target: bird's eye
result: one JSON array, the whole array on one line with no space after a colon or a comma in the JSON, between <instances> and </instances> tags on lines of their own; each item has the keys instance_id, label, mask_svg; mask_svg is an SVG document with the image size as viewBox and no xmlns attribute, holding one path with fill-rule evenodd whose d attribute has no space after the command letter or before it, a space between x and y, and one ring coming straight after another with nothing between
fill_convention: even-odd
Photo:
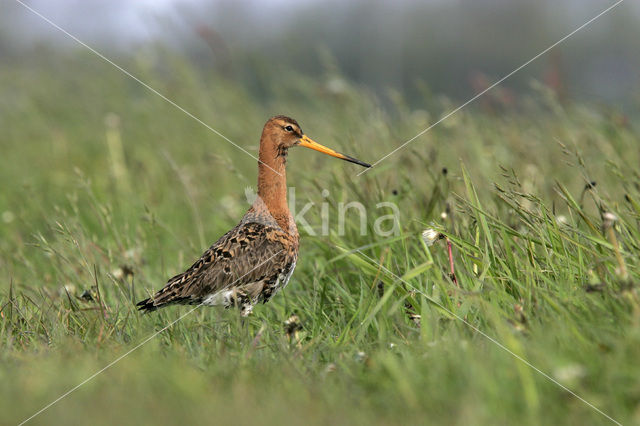
<instances>
[{"instance_id":1,"label":"bird's eye","mask_svg":"<svg viewBox=\"0 0 640 426\"><path fill-rule=\"evenodd\" d=\"M291 125L287 125L284 129L288 132L292 132L293 131L293 127Z\"/></svg>"}]
</instances>

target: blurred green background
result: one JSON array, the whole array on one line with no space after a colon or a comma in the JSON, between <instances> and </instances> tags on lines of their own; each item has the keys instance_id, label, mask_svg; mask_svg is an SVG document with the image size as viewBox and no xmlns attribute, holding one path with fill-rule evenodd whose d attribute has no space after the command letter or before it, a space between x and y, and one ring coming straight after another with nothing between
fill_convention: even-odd
<instances>
[{"instance_id":1,"label":"blurred green background","mask_svg":"<svg viewBox=\"0 0 640 426\"><path fill-rule=\"evenodd\" d=\"M637 254L640 243L640 186L637 118L639 95L638 4L625 2L475 102L449 118L364 175L358 167L304 150L292 150L287 166L298 209L314 201L305 219L320 232L325 201L329 217L329 235L301 233L300 261L289 286L243 322L235 311L199 309L163 331L192 308L172 307L147 316L138 315L133 305L190 264L246 211L245 189L256 185L256 161L14 1L0 3L0 330L0 424L19 423L121 356L126 357L30 421L35 424L138 423L392 424L421 423L474 424L608 424L612 421L549 379L556 380L620 423L640 423L640 309ZM263 123L274 114L292 115L315 140L368 162L377 160L611 4L603 1L548 1L371 2L163 2L31 1L29 5L255 156ZM387 238L374 233L373 220L387 213L375 206L388 201L399 206L399 235ZM350 211L344 234L337 229L339 202L360 201L368 211L367 234L361 236L358 215ZM425 228L436 228L452 241L458 287L451 281L445 241L427 247L419 236ZM522 363L513 354L528 360L549 378ZM602 219L605 213L616 214L613 224Z\"/></svg>"}]
</instances>

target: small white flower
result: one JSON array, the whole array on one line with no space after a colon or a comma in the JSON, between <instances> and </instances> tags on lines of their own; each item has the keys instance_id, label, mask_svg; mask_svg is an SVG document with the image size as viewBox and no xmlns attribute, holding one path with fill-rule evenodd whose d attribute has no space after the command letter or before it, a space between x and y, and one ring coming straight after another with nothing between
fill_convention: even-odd
<instances>
[{"instance_id":1,"label":"small white flower","mask_svg":"<svg viewBox=\"0 0 640 426\"><path fill-rule=\"evenodd\" d=\"M422 238L426 245L429 246L433 245L437 240L441 238L441 234L439 232L432 228L426 228L422 233Z\"/></svg>"},{"instance_id":2,"label":"small white flower","mask_svg":"<svg viewBox=\"0 0 640 426\"><path fill-rule=\"evenodd\" d=\"M566 225L568 224L568 220L567 220L566 216L562 215L558 215L556 218L556 223L559 225Z\"/></svg>"}]
</instances>

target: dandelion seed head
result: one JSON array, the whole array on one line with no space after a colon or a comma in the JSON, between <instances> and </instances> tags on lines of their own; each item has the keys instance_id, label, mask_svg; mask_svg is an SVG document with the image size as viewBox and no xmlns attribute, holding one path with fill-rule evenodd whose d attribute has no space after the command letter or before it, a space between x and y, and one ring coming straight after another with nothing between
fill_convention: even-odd
<instances>
[{"instance_id":1,"label":"dandelion seed head","mask_svg":"<svg viewBox=\"0 0 640 426\"><path fill-rule=\"evenodd\" d=\"M618 219L616 215L610 212L605 212L602 216L603 222L603 226L606 230L607 229L613 226L613 225Z\"/></svg>"},{"instance_id":2,"label":"dandelion seed head","mask_svg":"<svg viewBox=\"0 0 640 426\"><path fill-rule=\"evenodd\" d=\"M123 278L124 278L124 271L120 268L115 268L111 273L111 274L115 279L119 280Z\"/></svg>"},{"instance_id":3,"label":"dandelion seed head","mask_svg":"<svg viewBox=\"0 0 640 426\"><path fill-rule=\"evenodd\" d=\"M433 245L439 238L440 240L441 235L438 231L432 228L426 228L422 233L422 238L426 245L429 246Z\"/></svg>"}]
</instances>

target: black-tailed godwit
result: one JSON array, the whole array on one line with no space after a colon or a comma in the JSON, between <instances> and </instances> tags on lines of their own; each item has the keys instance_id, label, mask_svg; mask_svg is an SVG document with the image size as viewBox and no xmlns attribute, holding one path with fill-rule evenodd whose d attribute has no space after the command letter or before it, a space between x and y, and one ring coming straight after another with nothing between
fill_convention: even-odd
<instances>
[{"instance_id":1,"label":"black-tailed godwit","mask_svg":"<svg viewBox=\"0 0 640 426\"><path fill-rule=\"evenodd\" d=\"M241 315L248 316L257 302L266 303L278 290L286 286L294 270L298 254L299 236L296 225L287 205L286 161L289 147L302 146L366 167L370 165L321 145L306 136L296 121L286 116L276 116L266 121L260 141L258 169L258 196L238 225L224 235L215 243L186 271L171 278L166 285L151 297L138 303L138 309L145 311L152 311L171 304L216 305L227 307L235 306L241 309Z\"/></svg>"}]
</instances>

